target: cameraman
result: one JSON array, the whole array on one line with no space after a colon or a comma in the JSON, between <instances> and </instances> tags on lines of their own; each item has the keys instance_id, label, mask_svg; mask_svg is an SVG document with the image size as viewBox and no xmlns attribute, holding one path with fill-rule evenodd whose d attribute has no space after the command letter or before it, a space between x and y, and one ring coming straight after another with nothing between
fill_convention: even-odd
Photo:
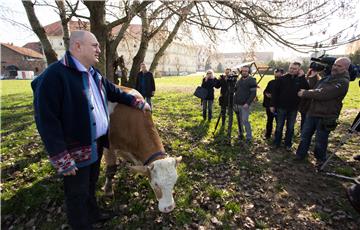
<instances>
[{"instance_id":1,"label":"cameraman","mask_svg":"<svg viewBox=\"0 0 360 230\"><path fill-rule=\"evenodd\" d=\"M216 82L215 88L220 88L220 91L219 104L221 108L222 126L224 126L226 119L226 111L228 104L228 86L227 82L229 75L230 77L231 70L230 68L226 68L224 74L225 75L220 75L220 79Z\"/></svg>"},{"instance_id":2,"label":"cameraman","mask_svg":"<svg viewBox=\"0 0 360 230\"><path fill-rule=\"evenodd\" d=\"M246 135L246 142L249 143L252 141L252 134L251 127L249 122L250 106L256 96L256 92L257 86L256 79L250 76L250 66L243 66L240 71L241 77L236 83L235 87L234 104L234 110L236 114L238 123L239 140L243 140L243 130L242 126L245 125Z\"/></svg>"},{"instance_id":3,"label":"cameraman","mask_svg":"<svg viewBox=\"0 0 360 230\"><path fill-rule=\"evenodd\" d=\"M272 98L271 97L273 106L270 108L271 112L275 113L275 107L277 110L277 115L275 135L274 144L276 148L280 147L281 142L282 138L283 128L286 122L285 144L286 150L291 151L293 132L294 134L294 127L296 120L298 106L300 99L297 94L300 89L309 89L309 86L305 78L299 76L303 75L302 71L300 68L301 64L298 62L292 62L289 67L289 72L276 81L273 89Z\"/></svg>"},{"instance_id":4,"label":"cameraman","mask_svg":"<svg viewBox=\"0 0 360 230\"><path fill-rule=\"evenodd\" d=\"M314 89L306 90L300 90L298 93L298 97L311 99L310 105L302 132L301 133L301 140L296 153L296 159L301 160L306 159L312 136L316 130L316 133L314 154L317 161L316 166L319 170L326 159L326 155L329 133L336 128L337 123L337 119L340 113L342 106L342 101L348 91L349 83L349 74L348 70L351 63L350 59L346 57L339 57L334 63L331 70L331 75L326 76L320 80Z\"/></svg>"}]
</instances>

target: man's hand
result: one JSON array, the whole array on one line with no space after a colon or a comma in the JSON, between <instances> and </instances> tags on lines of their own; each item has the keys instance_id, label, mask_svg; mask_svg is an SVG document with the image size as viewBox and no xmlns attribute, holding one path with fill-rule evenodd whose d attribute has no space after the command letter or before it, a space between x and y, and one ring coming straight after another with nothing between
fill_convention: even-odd
<instances>
[{"instance_id":1,"label":"man's hand","mask_svg":"<svg viewBox=\"0 0 360 230\"><path fill-rule=\"evenodd\" d=\"M266 97L271 98L271 94L269 93L265 93Z\"/></svg>"},{"instance_id":2,"label":"man's hand","mask_svg":"<svg viewBox=\"0 0 360 230\"><path fill-rule=\"evenodd\" d=\"M275 107L270 107L270 111L273 113L275 113Z\"/></svg>"},{"instance_id":3,"label":"man's hand","mask_svg":"<svg viewBox=\"0 0 360 230\"><path fill-rule=\"evenodd\" d=\"M301 69L300 68L298 75L299 76L301 76L305 75L304 71Z\"/></svg>"},{"instance_id":4,"label":"man's hand","mask_svg":"<svg viewBox=\"0 0 360 230\"><path fill-rule=\"evenodd\" d=\"M298 91L297 95L300 97L302 97L305 90L304 89L300 89L300 91Z\"/></svg>"},{"instance_id":5,"label":"man's hand","mask_svg":"<svg viewBox=\"0 0 360 230\"><path fill-rule=\"evenodd\" d=\"M249 107L249 106L246 102L243 106L244 109L248 109Z\"/></svg>"},{"instance_id":6,"label":"man's hand","mask_svg":"<svg viewBox=\"0 0 360 230\"><path fill-rule=\"evenodd\" d=\"M71 170L65 173L62 174L65 176L69 176L76 175L76 171L79 169L76 167Z\"/></svg>"},{"instance_id":7,"label":"man's hand","mask_svg":"<svg viewBox=\"0 0 360 230\"><path fill-rule=\"evenodd\" d=\"M310 78L314 77L319 73L317 71L311 70L308 72L308 77Z\"/></svg>"}]
</instances>

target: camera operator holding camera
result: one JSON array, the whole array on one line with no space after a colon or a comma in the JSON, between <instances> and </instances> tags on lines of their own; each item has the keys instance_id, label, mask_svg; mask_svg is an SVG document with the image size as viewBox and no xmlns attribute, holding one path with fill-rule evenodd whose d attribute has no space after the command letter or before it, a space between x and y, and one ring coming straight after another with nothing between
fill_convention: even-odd
<instances>
[{"instance_id":1,"label":"camera operator holding camera","mask_svg":"<svg viewBox=\"0 0 360 230\"><path fill-rule=\"evenodd\" d=\"M228 85L227 80L228 82L228 77L230 76L231 70L230 68L226 68L224 74L225 75L220 75L220 79L216 82L215 88L220 88L220 91L219 104L221 108L221 112L222 126L226 125L225 124L226 118L226 112L228 105Z\"/></svg>"},{"instance_id":2,"label":"camera operator holding camera","mask_svg":"<svg viewBox=\"0 0 360 230\"><path fill-rule=\"evenodd\" d=\"M336 130L337 122L337 118L339 117L342 106L342 102L349 88L349 79L350 79L348 70L351 63L350 59L346 57L341 57L336 60L331 69L331 75L326 76L320 80L314 89L306 90L300 90L298 93L299 97L311 99L310 107L306 119L301 135L301 139L300 144L296 152L296 156L298 160L305 159L310 146L312 136L316 130L316 133L314 154L317 161L316 165L318 170L326 160L326 152L330 131Z\"/></svg>"},{"instance_id":3,"label":"camera operator holding camera","mask_svg":"<svg viewBox=\"0 0 360 230\"><path fill-rule=\"evenodd\" d=\"M256 92L257 86L256 79L250 76L250 66L243 66L240 71L241 77L236 83L235 87L234 104L234 110L237 116L239 136L239 140L243 140L243 130L242 126L245 125L246 135L246 142L249 143L252 141L252 135L251 126L249 122L250 106L256 96Z\"/></svg>"},{"instance_id":4,"label":"camera operator holding camera","mask_svg":"<svg viewBox=\"0 0 360 230\"><path fill-rule=\"evenodd\" d=\"M339 116L342 106L342 102L348 90L349 84L349 79L350 79L348 70L351 63L350 59L346 57L341 57L337 58L331 69L331 74L321 79L317 84L314 89L306 90L301 90L297 93L299 97L304 98L311 99L310 105L302 132L301 133L301 140L296 153L296 159L301 160L306 159L312 136L316 130L316 133L314 154L317 161L316 166L319 170L326 159L326 154L329 134L337 127L337 119Z\"/></svg>"},{"instance_id":5,"label":"camera operator holding camera","mask_svg":"<svg viewBox=\"0 0 360 230\"><path fill-rule=\"evenodd\" d=\"M307 82L304 77L299 77L302 75L300 67L302 65L298 62L292 62L289 67L289 72L276 81L273 91L272 98L271 97L273 106L270 108L271 112L275 113L275 107L277 110L277 120L275 134L274 144L276 148L280 147L282 136L283 128L286 122L285 144L286 150L290 151L292 146L292 139L294 131L294 127L296 120L297 112L300 99L297 94L300 89L309 89L309 86Z\"/></svg>"}]
</instances>

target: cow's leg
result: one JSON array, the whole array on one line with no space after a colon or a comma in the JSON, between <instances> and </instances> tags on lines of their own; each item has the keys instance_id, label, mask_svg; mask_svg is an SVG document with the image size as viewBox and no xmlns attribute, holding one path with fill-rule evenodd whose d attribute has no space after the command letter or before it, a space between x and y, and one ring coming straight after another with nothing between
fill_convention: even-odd
<instances>
[{"instance_id":1,"label":"cow's leg","mask_svg":"<svg viewBox=\"0 0 360 230\"><path fill-rule=\"evenodd\" d=\"M104 151L104 158L106 165L105 177L106 177L105 183L103 187L103 188L105 195L111 196L115 193L114 192L112 184L112 181L115 175L117 168L117 161L115 151L108 149Z\"/></svg>"}]
</instances>

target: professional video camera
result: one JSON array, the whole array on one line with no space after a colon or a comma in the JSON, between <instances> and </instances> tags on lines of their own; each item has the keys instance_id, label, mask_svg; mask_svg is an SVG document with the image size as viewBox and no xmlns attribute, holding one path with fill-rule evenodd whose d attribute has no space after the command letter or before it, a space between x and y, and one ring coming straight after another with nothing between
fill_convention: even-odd
<instances>
[{"instance_id":1,"label":"professional video camera","mask_svg":"<svg viewBox=\"0 0 360 230\"><path fill-rule=\"evenodd\" d=\"M336 59L336 57L332 57L323 55L318 58L311 58L310 68L316 71L323 71L324 69L325 76L330 75L332 66L334 63ZM351 64L348 69L350 77L350 81L354 81L360 74L360 66Z\"/></svg>"},{"instance_id":2,"label":"professional video camera","mask_svg":"<svg viewBox=\"0 0 360 230\"><path fill-rule=\"evenodd\" d=\"M233 72L229 74L226 79L227 82L236 82L238 77L238 75L234 72ZM220 75L221 78L225 78L227 76L225 75Z\"/></svg>"}]
</instances>

